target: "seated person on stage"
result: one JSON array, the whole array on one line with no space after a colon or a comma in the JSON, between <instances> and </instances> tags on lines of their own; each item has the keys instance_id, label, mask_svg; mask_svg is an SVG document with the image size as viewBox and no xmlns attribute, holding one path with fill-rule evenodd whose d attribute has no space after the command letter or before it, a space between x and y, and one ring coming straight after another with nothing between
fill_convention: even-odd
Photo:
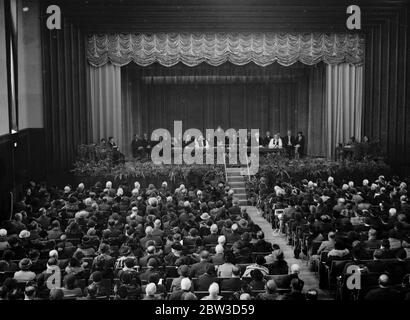
<instances>
[{"instance_id":1,"label":"seated person on stage","mask_svg":"<svg viewBox=\"0 0 410 320\"><path fill-rule=\"evenodd\" d=\"M272 149L282 149L283 145L282 140L279 133L276 133L273 138L270 140L269 144L269 148Z\"/></svg>"},{"instance_id":2,"label":"seated person on stage","mask_svg":"<svg viewBox=\"0 0 410 320\"><path fill-rule=\"evenodd\" d=\"M193 136L187 135L183 142L183 148L187 147L191 148L195 147L195 137Z\"/></svg>"},{"instance_id":3,"label":"seated person on stage","mask_svg":"<svg viewBox=\"0 0 410 320\"><path fill-rule=\"evenodd\" d=\"M107 146L107 142L105 138L102 138L100 141L100 147L106 148Z\"/></svg>"},{"instance_id":4,"label":"seated person on stage","mask_svg":"<svg viewBox=\"0 0 410 320\"><path fill-rule=\"evenodd\" d=\"M265 136L260 140L262 140L262 144L264 147L268 147L270 142L271 141L273 137L271 135L270 131L266 131L266 132Z\"/></svg>"},{"instance_id":5,"label":"seated person on stage","mask_svg":"<svg viewBox=\"0 0 410 320\"><path fill-rule=\"evenodd\" d=\"M251 136L251 132L248 132L247 141L247 146L248 148L252 147L252 143L253 141L253 145L256 146L262 147L263 145L263 139L260 138L259 133L254 134L256 135Z\"/></svg>"},{"instance_id":6,"label":"seated person on stage","mask_svg":"<svg viewBox=\"0 0 410 320\"><path fill-rule=\"evenodd\" d=\"M149 156L149 155L151 152L152 145L151 141L148 137L148 134L146 133L144 133L142 141L142 145L144 153L144 156Z\"/></svg>"},{"instance_id":7,"label":"seated person on stage","mask_svg":"<svg viewBox=\"0 0 410 320\"><path fill-rule=\"evenodd\" d=\"M295 158L299 159L299 158L303 157L304 153L305 141L305 139L302 132L300 131L299 131L296 138L295 145Z\"/></svg>"},{"instance_id":8,"label":"seated person on stage","mask_svg":"<svg viewBox=\"0 0 410 320\"><path fill-rule=\"evenodd\" d=\"M207 140L201 135L196 139L195 140L195 149L207 149L209 148L209 144Z\"/></svg>"},{"instance_id":9,"label":"seated person on stage","mask_svg":"<svg viewBox=\"0 0 410 320\"><path fill-rule=\"evenodd\" d=\"M116 163L123 162L125 157L124 156L119 150L119 148L116 144L113 137L109 137L108 140L108 147L112 150L113 154L113 162Z\"/></svg>"},{"instance_id":10,"label":"seated person on stage","mask_svg":"<svg viewBox=\"0 0 410 320\"><path fill-rule=\"evenodd\" d=\"M350 159L354 157L355 149L357 144L356 139L354 136L352 136L344 147L343 149L344 153L343 151L344 158L348 158Z\"/></svg>"},{"instance_id":11,"label":"seated person on stage","mask_svg":"<svg viewBox=\"0 0 410 320\"><path fill-rule=\"evenodd\" d=\"M295 138L292 134L291 130L289 130L287 131L287 135L283 140L284 144L284 148L286 149L287 154L289 158L293 156L295 145Z\"/></svg>"},{"instance_id":12,"label":"seated person on stage","mask_svg":"<svg viewBox=\"0 0 410 320\"><path fill-rule=\"evenodd\" d=\"M143 157L144 151L143 143L139 135L137 134L135 134L134 139L133 139L131 144L132 154L134 158L139 158Z\"/></svg>"}]
</instances>

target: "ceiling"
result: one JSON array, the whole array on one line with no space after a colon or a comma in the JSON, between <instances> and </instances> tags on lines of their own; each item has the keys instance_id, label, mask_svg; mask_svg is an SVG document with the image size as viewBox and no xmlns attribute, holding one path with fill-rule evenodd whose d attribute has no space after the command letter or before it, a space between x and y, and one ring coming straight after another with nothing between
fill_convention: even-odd
<instances>
[{"instance_id":1,"label":"ceiling","mask_svg":"<svg viewBox=\"0 0 410 320\"><path fill-rule=\"evenodd\" d=\"M88 32L128 32L217 31L327 31L346 31L347 5L356 4L360 6L362 13L362 22L364 31L383 22L388 18L393 19L400 14L406 15L408 11L408 0L273 0L145 0L138 1L134 0L41 0L43 5L58 4L66 21L72 22Z\"/></svg>"}]
</instances>

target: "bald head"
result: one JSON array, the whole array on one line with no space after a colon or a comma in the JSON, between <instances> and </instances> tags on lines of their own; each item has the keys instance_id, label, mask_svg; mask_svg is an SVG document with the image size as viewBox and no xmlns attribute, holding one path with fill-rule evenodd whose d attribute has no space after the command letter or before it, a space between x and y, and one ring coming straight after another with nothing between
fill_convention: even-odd
<instances>
[{"instance_id":1,"label":"bald head","mask_svg":"<svg viewBox=\"0 0 410 320\"><path fill-rule=\"evenodd\" d=\"M388 276L389 275L383 274L381 276L380 274L379 281L379 285L383 287L387 287L389 284L390 280Z\"/></svg>"},{"instance_id":2,"label":"bald head","mask_svg":"<svg viewBox=\"0 0 410 320\"><path fill-rule=\"evenodd\" d=\"M275 293L277 289L277 286L275 281L273 280L269 280L266 284L266 289L268 293Z\"/></svg>"}]
</instances>

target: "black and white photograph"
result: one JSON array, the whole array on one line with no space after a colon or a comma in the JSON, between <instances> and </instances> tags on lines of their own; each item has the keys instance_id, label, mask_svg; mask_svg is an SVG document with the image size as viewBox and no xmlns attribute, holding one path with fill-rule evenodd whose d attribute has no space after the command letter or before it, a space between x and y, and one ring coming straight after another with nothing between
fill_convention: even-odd
<instances>
[{"instance_id":1,"label":"black and white photograph","mask_svg":"<svg viewBox=\"0 0 410 320\"><path fill-rule=\"evenodd\" d=\"M0 301L0 305L11 304L10 300L59 301L72 304L74 311L80 300L96 300L113 305L131 301L151 319L239 316L258 319L286 301L288 310L306 304L363 303L369 301L410 302L410 23L410 1L401 0L0 0Z\"/></svg>"}]
</instances>

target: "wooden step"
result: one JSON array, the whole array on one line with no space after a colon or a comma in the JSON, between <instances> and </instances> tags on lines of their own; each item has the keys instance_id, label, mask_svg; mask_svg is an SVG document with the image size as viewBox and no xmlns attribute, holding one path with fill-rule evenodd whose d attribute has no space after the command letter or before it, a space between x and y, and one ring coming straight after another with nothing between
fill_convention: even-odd
<instances>
[{"instance_id":1,"label":"wooden step","mask_svg":"<svg viewBox=\"0 0 410 320\"><path fill-rule=\"evenodd\" d=\"M228 185L232 188L236 188L241 187L245 188L245 184L244 181L229 181L228 179Z\"/></svg>"},{"instance_id":2,"label":"wooden step","mask_svg":"<svg viewBox=\"0 0 410 320\"><path fill-rule=\"evenodd\" d=\"M228 176L228 181L229 183L236 182L244 182L244 176L240 175L232 175Z\"/></svg>"}]
</instances>

